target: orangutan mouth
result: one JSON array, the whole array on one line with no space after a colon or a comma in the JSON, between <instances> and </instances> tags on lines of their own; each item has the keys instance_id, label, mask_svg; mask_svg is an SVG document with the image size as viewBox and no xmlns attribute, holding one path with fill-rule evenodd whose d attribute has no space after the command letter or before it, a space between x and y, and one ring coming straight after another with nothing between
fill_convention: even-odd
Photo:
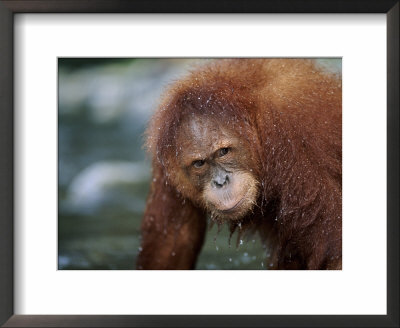
<instances>
[{"instance_id":1,"label":"orangutan mouth","mask_svg":"<svg viewBox=\"0 0 400 328\"><path fill-rule=\"evenodd\" d=\"M245 198L244 196L242 199L237 202L234 206L228 209L223 210L219 210L223 213L230 213L232 212L242 204Z\"/></svg>"}]
</instances>

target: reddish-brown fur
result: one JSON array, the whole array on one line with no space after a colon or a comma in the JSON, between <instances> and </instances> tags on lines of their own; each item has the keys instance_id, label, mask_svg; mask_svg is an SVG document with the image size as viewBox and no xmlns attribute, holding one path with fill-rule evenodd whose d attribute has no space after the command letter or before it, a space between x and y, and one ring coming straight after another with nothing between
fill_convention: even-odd
<instances>
[{"instance_id":1,"label":"reddish-brown fur","mask_svg":"<svg viewBox=\"0 0 400 328\"><path fill-rule=\"evenodd\" d=\"M240 221L241 230L259 233L272 251L271 267L278 269L341 269L342 251L342 226L341 163L342 159L341 114L341 82L340 77L319 69L313 61L298 59L238 59L234 60L217 60L191 73L188 77L177 82L166 92L159 108L149 124L147 146L153 158L153 179L142 226L142 245L137 264L139 269L193 269L203 242L206 228L206 213L199 205L197 192L190 186L182 183L175 159L179 154L178 135L183 121L193 116L211 119L239 134L249 153L249 162L258 181L260 189L257 206ZM230 225L233 231L237 226L238 222L234 221Z\"/></svg>"}]
</instances>

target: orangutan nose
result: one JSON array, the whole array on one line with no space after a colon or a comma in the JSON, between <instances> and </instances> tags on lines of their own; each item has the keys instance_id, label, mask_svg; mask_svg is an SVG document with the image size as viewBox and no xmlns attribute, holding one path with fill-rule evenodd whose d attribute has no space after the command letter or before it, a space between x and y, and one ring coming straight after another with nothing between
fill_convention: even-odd
<instances>
[{"instance_id":1,"label":"orangutan nose","mask_svg":"<svg viewBox=\"0 0 400 328\"><path fill-rule=\"evenodd\" d=\"M219 174L213 178L212 183L216 188L221 188L228 184L229 182L229 176L226 174L222 174L224 175Z\"/></svg>"}]
</instances>

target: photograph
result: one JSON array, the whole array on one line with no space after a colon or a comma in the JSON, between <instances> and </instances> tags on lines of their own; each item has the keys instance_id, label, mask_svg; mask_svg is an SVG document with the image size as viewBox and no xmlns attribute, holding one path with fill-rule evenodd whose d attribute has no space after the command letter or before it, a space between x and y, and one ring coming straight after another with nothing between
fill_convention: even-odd
<instances>
[{"instance_id":1,"label":"photograph","mask_svg":"<svg viewBox=\"0 0 400 328\"><path fill-rule=\"evenodd\" d=\"M139 1L0 0L0 125L0 204L2 216L0 223L0 327L12 327L193 327L399 327L399 178L399 0L311 1L292 0L259 2L235 0L227 2Z\"/></svg>"},{"instance_id":2,"label":"photograph","mask_svg":"<svg viewBox=\"0 0 400 328\"><path fill-rule=\"evenodd\" d=\"M342 270L342 58L90 58L58 57L58 270Z\"/></svg>"}]
</instances>

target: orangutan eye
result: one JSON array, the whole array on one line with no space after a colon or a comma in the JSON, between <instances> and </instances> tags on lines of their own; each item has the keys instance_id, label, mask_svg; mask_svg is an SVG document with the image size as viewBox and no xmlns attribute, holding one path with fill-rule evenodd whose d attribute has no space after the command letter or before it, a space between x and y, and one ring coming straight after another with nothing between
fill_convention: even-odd
<instances>
[{"instance_id":1,"label":"orangutan eye","mask_svg":"<svg viewBox=\"0 0 400 328\"><path fill-rule=\"evenodd\" d=\"M224 156L225 155L229 152L230 148L220 148L218 152L220 157Z\"/></svg>"},{"instance_id":2,"label":"orangutan eye","mask_svg":"<svg viewBox=\"0 0 400 328\"><path fill-rule=\"evenodd\" d=\"M203 166L205 162L204 160L197 160L192 163L195 168L199 168Z\"/></svg>"}]
</instances>

